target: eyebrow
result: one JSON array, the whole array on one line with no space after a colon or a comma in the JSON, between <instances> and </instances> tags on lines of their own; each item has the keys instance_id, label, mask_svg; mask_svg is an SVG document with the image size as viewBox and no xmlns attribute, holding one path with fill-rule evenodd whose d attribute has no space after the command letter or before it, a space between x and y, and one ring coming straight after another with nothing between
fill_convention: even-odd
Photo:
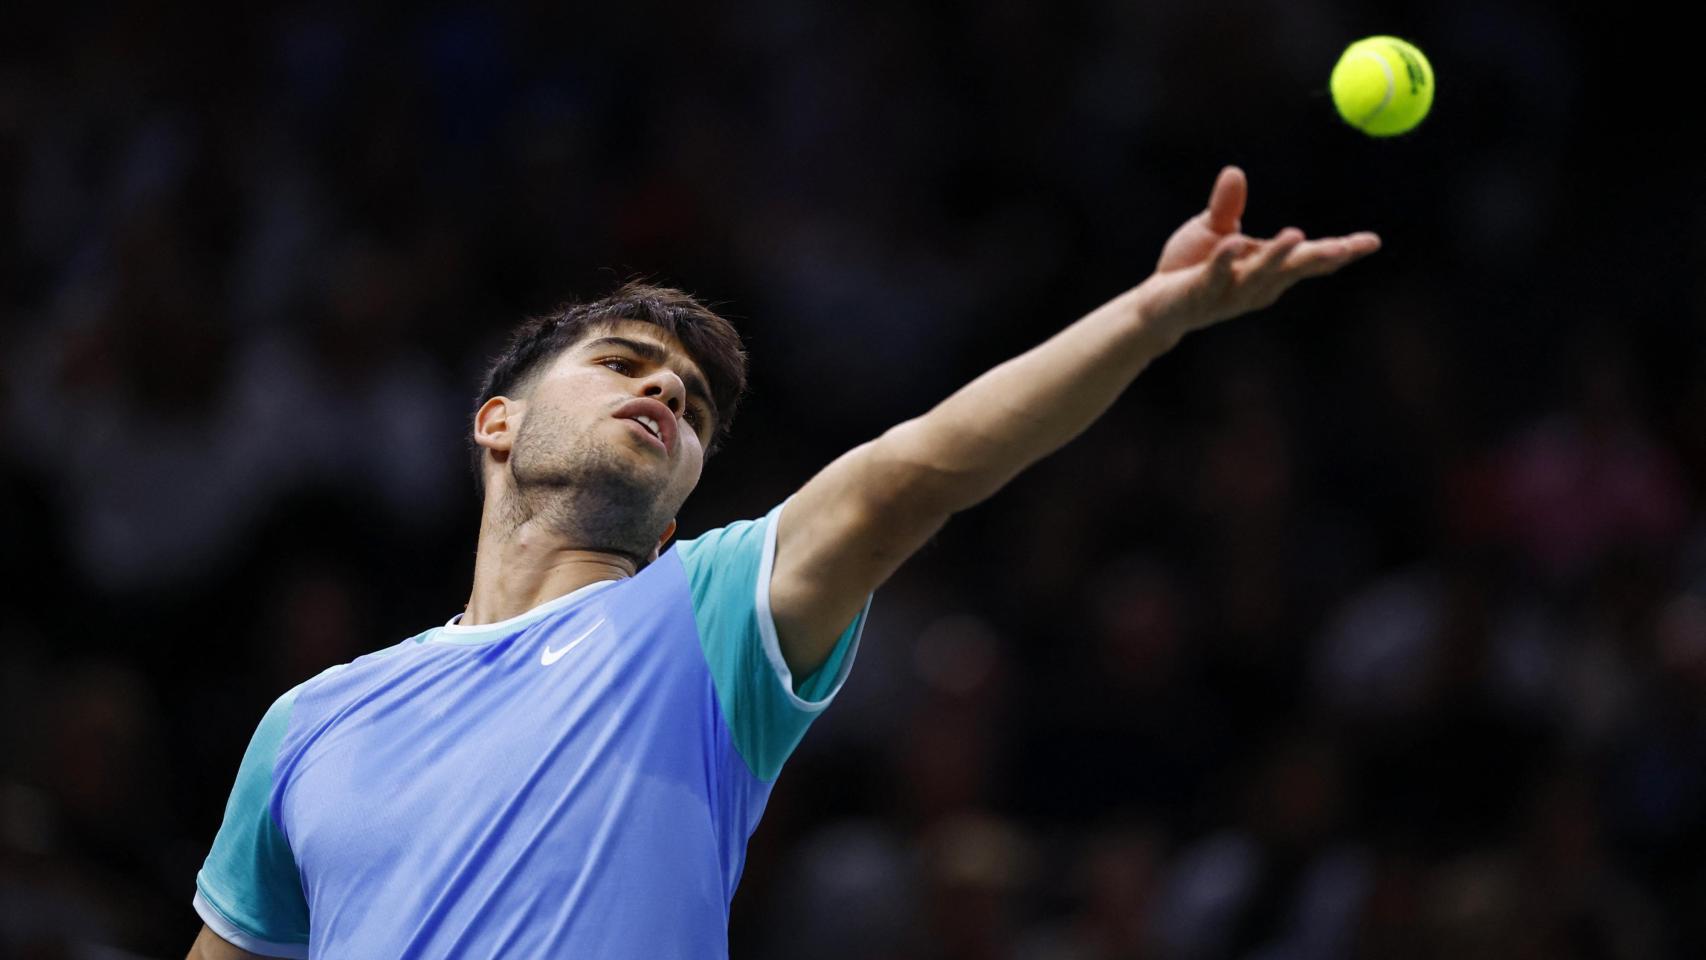
<instances>
[{"instance_id":1,"label":"eyebrow","mask_svg":"<svg viewBox=\"0 0 1706 960\"><path fill-rule=\"evenodd\" d=\"M656 343L617 336L605 336L588 342L585 349L592 350L602 347L617 347L626 350L654 365L665 366L670 356L670 351ZM689 395L698 400L716 414L717 408L703 379L692 370L676 370L683 381Z\"/></svg>"}]
</instances>

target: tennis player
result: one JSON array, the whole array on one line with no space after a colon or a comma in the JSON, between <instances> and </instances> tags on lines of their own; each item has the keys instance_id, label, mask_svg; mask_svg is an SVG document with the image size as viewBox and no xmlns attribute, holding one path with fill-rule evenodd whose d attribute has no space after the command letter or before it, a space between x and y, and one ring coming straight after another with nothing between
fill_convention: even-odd
<instances>
[{"instance_id":1,"label":"tennis player","mask_svg":"<svg viewBox=\"0 0 1706 960\"><path fill-rule=\"evenodd\" d=\"M727 919L751 835L784 761L848 676L872 592L945 523L1087 428L1147 366L1189 332L1268 305L1299 280L1330 273L1379 248L1373 233L1309 241L1295 228L1261 240L1239 232L1248 189L1242 171L1227 167L1215 181L1208 207L1171 235L1153 275L1023 355L991 369L928 412L841 456L768 514L672 544L676 515L732 418L745 381L745 357L732 326L682 292L639 284L525 324L488 373L472 425L484 505L471 596L463 612L446 624L324 672L283 694L263 716L243 759L192 903L204 922L190 957L473 957L698 958L727 956Z\"/></svg>"}]
</instances>

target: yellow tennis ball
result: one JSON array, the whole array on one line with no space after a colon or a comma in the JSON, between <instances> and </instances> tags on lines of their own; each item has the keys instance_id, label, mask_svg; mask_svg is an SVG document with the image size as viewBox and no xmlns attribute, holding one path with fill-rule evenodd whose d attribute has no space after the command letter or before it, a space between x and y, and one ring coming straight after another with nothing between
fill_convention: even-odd
<instances>
[{"instance_id":1,"label":"yellow tennis ball","mask_svg":"<svg viewBox=\"0 0 1706 960\"><path fill-rule=\"evenodd\" d=\"M1334 68L1330 80L1330 90L1339 113L1350 125L1374 137L1396 136L1412 129L1428 114L1432 104L1435 84L1433 69L1421 51L1406 41L1390 36L1373 36L1356 41L1346 49Z\"/></svg>"}]
</instances>

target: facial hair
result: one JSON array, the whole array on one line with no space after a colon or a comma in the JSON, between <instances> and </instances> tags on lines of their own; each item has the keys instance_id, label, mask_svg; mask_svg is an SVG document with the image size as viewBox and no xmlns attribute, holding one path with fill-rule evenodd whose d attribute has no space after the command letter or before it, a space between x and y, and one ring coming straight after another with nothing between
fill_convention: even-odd
<instances>
[{"instance_id":1,"label":"facial hair","mask_svg":"<svg viewBox=\"0 0 1706 960\"><path fill-rule=\"evenodd\" d=\"M515 528L529 522L547 527L578 548L608 552L633 560L637 569L645 565L677 507L663 504L663 487L627 462L608 440L600 439L553 410L536 409L523 422L509 461L515 490L509 500L509 519Z\"/></svg>"}]
</instances>

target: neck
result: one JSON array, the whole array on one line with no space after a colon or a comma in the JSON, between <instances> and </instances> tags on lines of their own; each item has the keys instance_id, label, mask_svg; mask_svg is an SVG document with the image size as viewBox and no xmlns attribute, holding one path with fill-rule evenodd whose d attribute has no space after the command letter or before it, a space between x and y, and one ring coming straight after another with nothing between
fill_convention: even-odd
<instances>
[{"instance_id":1,"label":"neck","mask_svg":"<svg viewBox=\"0 0 1706 960\"><path fill-rule=\"evenodd\" d=\"M638 569L633 558L609 551L575 546L565 541L563 533L538 516L522 520L507 516L489 499L482 516L472 593L459 624L472 626L503 621L591 583L632 577Z\"/></svg>"}]
</instances>

